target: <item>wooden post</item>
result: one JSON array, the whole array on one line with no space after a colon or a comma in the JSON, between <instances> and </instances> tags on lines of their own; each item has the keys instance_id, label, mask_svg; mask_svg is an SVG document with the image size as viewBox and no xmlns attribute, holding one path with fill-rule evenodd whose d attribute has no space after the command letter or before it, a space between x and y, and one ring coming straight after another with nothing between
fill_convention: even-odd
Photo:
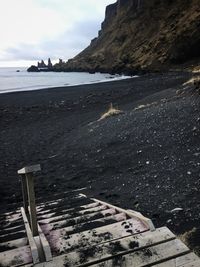
<instances>
[{"instance_id":1,"label":"wooden post","mask_svg":"<svg viewBox=\"0 0 200 267\"><path fill-rule=\"evenodd\" d=\"M30 222L31 228L33 235L33 236L37 236L38 234L37 220L36 209L35 201L34 184L34 179L32 173L27 173L26 176L27 185L28 197L30 212Z\"/></svg>"},{"instance_id":2,"label":"wooden post","mask_svg":"<svg viewBox=\"0 0 200 267\"><path fill-rule=\"evenodd\" d=\"M22 174L21 177L22 190L23 200L23 204L25 212L27 216L29 215L28 208L28 198L27 187L26 178L25 174Z\"/></svg>"},{"instance_id":3,"label":"wooden post","mask_svg":"<svg viewBox=\"0 0 200 267\"><path fill-rule=\"evenodd\" d=\"M31 166L25 167L22 169L18 171L18 174L22 175L22 182L23 192L24 206L28 204L26 202L26 198L28 195L28 200L30 212L30 214L27 206L27 214L29 214L30 220L30 224L33 236L37 236L38 234L37 218L36 211L35 198L34 187L34 183L33 172L39 171L41 170L40 165L33 165L35 166ZM24 188L27 187L27 189Z\"/></svg>"}]
</instances>

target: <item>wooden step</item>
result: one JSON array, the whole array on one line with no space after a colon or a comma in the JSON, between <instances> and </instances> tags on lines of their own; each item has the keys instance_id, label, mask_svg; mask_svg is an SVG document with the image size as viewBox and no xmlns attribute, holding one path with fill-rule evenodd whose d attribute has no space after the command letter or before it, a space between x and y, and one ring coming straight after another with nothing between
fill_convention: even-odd
<instances>
[{"instance_id":1,"label":"wooden step","mask_svg":"<svg viewBox=\"0 0 200 267\"><path fill-rule=\"evenodd\" d=\"M22 218L18 218L20 219L14 220L3 222L5 223L1 225L1 229L4 230L8 228L17 227L18 226L22 226L23 225L23 221Z\"/></svg>"},{"instance_id":2,"label":"wooden step","mask_svg":"<svg viewBox=\"0 0 200 267\"><path fill-rule=\"evenodd\" d=\"M37 212L37 216L38 220L46 219L49 218L59 215L72 214L75 212L88 209L96 207L100 205L99 203L93 202L93 203L86 205L78 206L74 208L66 209L55 209L54 213L53 211L52 213L53 210L51 210L51 212L47 211L41 212Z\"/></svg>"},{"instance_id":3,"label":"wooden step","mask_svg":"<svg viewBox=\"0 0 200 267\"><path fill-rule=\"evenodd\" d=\"M200 259L193 253L179 240L175 236L168 228L164 227L156 229L150 219L135 211L123 209L97 199L88 199L82 194L73 194L59 195L59 199L55 200L49 200L46 204L41 198L39 207L37 208L38 226L38 235L33 237L27 217L23 208L21 208L21 215L18 211L1 216L2 230L0 237L2 242L0 246L0 267L26 266L49 267L79 267L83 266L110 267L148 267L152 266L163 267L199 267Z\"/></svg>"},{"instance_id":4,"label":"wooden step","mask_svg":"<svg viewBox=\"0 0 200 267\"><path fill-rule=\"evenodd\" d=\"M81 248L79 247L92 246L97 245L103 243L126 236L149 230L139 220L135 219L130 219L123 222L119 222L93 229L70 235L68 235L67 230L63 229L51 231L47 237L51 248L53 253L65 253L74 250Z\"/></svg>"},{"instance_id":5,"label":"wooden step","mask_svg":"<svg viewBox=\"0 0 200 267\"><path fill-rule=\"evenodd\" d=\"M26 231L24 230L19 230L21 231L13 232L8 234L2 235L0 236L1 240L1 242L7 242L12 240L21 238L26 237Z\"/></svg>"},{"instance_id":6,"label":"wooden step","mask_svg":"<svg viewBox=\"0 0 200 267\"><path fill-rule=\"evenodd\" d=\"M113 209L106 209L101 211L95 212L90 214L67 219L62 221L50 223L51 224L40 224L41 227L45 234L49 233L51 231L55 231L53 230L59 229L70 226L73 226L80 223L87 222L97 219L107 216L108 216L118 213Z\"/></svg>"},{"instance_id":7,"label":"wooden step","mask_svg":"<svg viewBox=\"0 0 200 267\"><path fill-rule=\"evenodd\" d=\"M3 252L0 253L0 261L1 267L21 266L27 264L32 263L32 259L31 250L29 246L25 246L23 247L22 247L10 250Z\"/></svg>"},{"instance_id":8,"label":"wooden step","mask_svg":"<svg viewBox=\"0 0 200 267\"><path fill-rule=\"evenodd\" d=\"M17 202L8 204L6 202L6 205L2 205L2 202L0 205L1 214L0 215L1 216L4 214L10 214L8 213L12 214L14 212L12 211L20 210L20 208L23 204L23 202L21 201Z\"/></svg>"},{"instance_id":9,"label":"wooden step","mask_svg":"<svg viewBox=\"0 0 200 267\"><path fill-rule=\"evenodd\" d=\"M83 247L67 254L64 254L53 258L53 262L47 262L37 265L39 267L81 267L85 266L104 267L148 267L152 266L161 267L199 267L200 261L198 257L193 253L189 252L189 250L180 240L174 239L176 238L166 227L162 227L153 232L148 231L140 234L122 238L117 240L102 244L98 246L85 248ZM25 267L31 267L34 265L30 264Z\"/></svg>"},{"instance_id":10,"label":"wooden step","mask_svg":"<svg viewBox=\"0 0 200 267\"><path fill-rule=\"evenodd\" d=\"M119 213L114 215L109 216L94 220L87 221L79 224L77 224L60 229L58 229L66 232L66 235L71 235L76 233L80 233L87 230L91 230L91 229L100 227L115 223L121 221L123 221L127 219L127 216L123 213Z\"/></svg>"},{"instance_id":11,"label":"wooden step","mask_svg":"<svg viewBox=\"0 0 200 267\"><path fill-rule=\"evenodd\" d=\"M96 207L91 208L78 211L74 211L74 213L68 213L64 215L61 215L50 218L39 220L38 222L41 224L53 223L61 221L65 219L67 219L80 216L83 215L92 214L92 213L104 210L108 209L107 208L107 206L103 205L99 205Z\"/></svg>"},{"instance_id":12,"label":"wooden step","mask_svg":"<svg viewBox=\"0 0 200 267\"><path fill-rule=\"evenodd\" d=\"M76 195L69 198L66 198L64 197L48 201L40 203L41 204L37 204L38 209L39 208L43 207L47 207L47 208L55 205L59 205L63 203L63 202L67 202L69 203L73 202L77 200L83 199L85 197L81 195Z\"/></svg>"},{"instance_id":13,"label":"wooden step","mask_svg":"<svg viewBox=\"0 0 200 267\"><path fill-rule=\"evenodd\" d=\"M122 255L132 253L132 252L141 250L145 248L175 239L174 234L170 230L165 227L157 229L155 232L148 231L140 234L123 237L116 240L101 244L98 244L94 246L90 246L90 244L86 247L82 246L82 247L76 249L76 251L70 252L65 255L54 258L55 263L57 262L58 266L66 266L70 267L79 266L85 264L94 264L101 261L105 261L118 255ZM113 266L119 266L117 265L110 265ZM128 264L124 266L129 266Z\"/></svg>"},{"instance_id":14,"label":"wooden step","mask_svg":"<svg viewBox=\"0 0 200 267\"><path fill-rule=\"evenodd\" d=\"M25 236L25 238L16 239L1 243L0 246L0 252L2 252L8 250L17 248L22 247L28 245L28 240Z\"/></svg>"},{"instance_id":15,"label":"wooden step","mask_svg":"<svg viewBox=\"0 0 200 267\"><path fill-rule=\"evenodd\" d=\"M14 233L12 232L17 232L23 230L24 230L24 225L18 225L20 226L8 227L6 228L1 230L0 233L0 238L1 240L1 235L10 234Z\"/></svg>"},{"instance_id":16,"label":"wooden step","mask_svg":"<svg viewBox=\"0 0 200 267\"><path fill-rule=\"evenodd\" d=\"M191 263L185 264L179 267L200 267L200 260L196 261Z\"/></svg>"},{"instance_id":17,"label":"wooden step","mask_svg":"<svg viewBox=\"0 0 200 267\"><path fill-rule=\"evenodd\" d=\"M40 211L47 210L47 209L51 210L53 208L59 207L67 208L71 208L80 205L84 205L89 204L95 202L91 200L82 196L78 196L78 197L73 198L69 200L67 199L62 199L58 201L57 200L46 205L45 204L39 205L37 205L37 210Z\"/></svg>"},{"instance_id":18,"label":"wooden step","mask_svg":"<svg viewBox=\"0 0 200 267\"><path fill-rule=\"evenodd\" d=\"M2 213L0 215L0 220L4 219L2 220L4 220L7 215L8 217L13 215L14 214L21 214L20 208L17 208L17 210L16 208L14 212L13 210L8 212ZM1 209L1 205L0 207Z\"/></svg>"},{"instance_id":19,"label":"wooden step","mask_svg":"<svg viewBox=\"0 0 200 267\"><path fill-rule=\"evenodd\" d=\"M85 205L90 204L95 202L93 200L85 199L87 198L83 198L72 202L73 203L65 202L63 200L63 202L58 205L59 204L52 205L49 207L48 208L44 206L39 208L37 208L37 214L41 214L46 211L48 211L48 213L58 210L64 209L68 209L75 208L82 205Z\"/></svg>"},{"instance_id":20,"label":"wooden step","mask_svg":"<svg viewBox=\"0 0 200 267\"><path fill-rule=\"evenodd\" d=\"M119 255L112 257L112 259L104 261L92 266L99 267L124 266L138 267L151 266L158 266L158 264L171 258L181 256L190 252L190 251L180 240L176 239L175 239L156 245L154 245L143 248L125 255Z\"/></svg>"},{"instance_id":21,"label":"wooden step","mask_svg":"<svg viewBox=\"0 0 200 267\"><path fill-rule=\"evenodd\" d=\"M199 267L200 265L200 261L198 257L198 256L193 253L188 253L188 254L178 257L176 257L170 260L168 260L162 263L155 265L158 267ZM154 264L153 266L155 266Z\"/></svg>"},{"instance_id":22,"label":"wooden step","mask_svg":"<svg viewBox=\"0 0 200 267\"><path fill-rule=\"evenodd\" d=\"M15 221L21 218L22 217L20 212L16 212L14 213L10 213L6 215L5 215L1 218L0 219L0 223L4 223L5 221L9 221L10 222Z\"/></svg>"},{"instance_id":23,"label":"wooden step","mask_svg":"<svg viewBox=\"0 0 200 267\"><path fill-rule=\"evenodd\" d=\"M78 194L81 193L87 188L85 187L83 188L77 189L59 192L49 195L46 198L43 194L41 197L37 197L36 200L36 202L40 204L41 203L45 203L47 201L53 200L61 198L70 198L72 195L72 197L76 195L80 195Z\"/></svg>"}]
</instances>

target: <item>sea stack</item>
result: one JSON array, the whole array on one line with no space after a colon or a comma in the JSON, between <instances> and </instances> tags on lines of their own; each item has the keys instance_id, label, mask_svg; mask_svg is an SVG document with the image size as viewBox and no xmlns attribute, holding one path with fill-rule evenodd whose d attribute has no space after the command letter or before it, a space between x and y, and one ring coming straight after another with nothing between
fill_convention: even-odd
<instances>
[{"instance_id":1,"label":"sea stack","mask_svg":"<svg viewBox=\"0 0 200 267\"><path fill-rule=\"evenodd\" d=\"M48 65L48 69L52 69L53 66L50 58L48 58L48 63L47 67Z\"/></svg>"}]
</instances>

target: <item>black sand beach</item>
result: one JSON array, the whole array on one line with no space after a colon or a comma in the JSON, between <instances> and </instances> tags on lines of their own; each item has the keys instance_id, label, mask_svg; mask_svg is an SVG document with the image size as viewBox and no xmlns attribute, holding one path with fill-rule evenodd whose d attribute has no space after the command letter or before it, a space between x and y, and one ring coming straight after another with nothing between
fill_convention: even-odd
<instances>
[{"instance_id":1,"label":"black sand beach","mask_svg":"<svg viewBox=\"0 0 200 267\"><path fill-rule=\"evenodd\" d=\"M28 92L22 92L0 95L0 123L1 127L0 136L1 145L0 154L0 181L1 213L13 206L9 204L21 201L21 188L17 170L27 165L40 163L42 167L42 173L35 178L36 195L48 197L54 193L82 187L86 187L85 193L89 195L123 207L140 211L146 216L152 218L156 226L166 225L177 234L182 234L193 229L194 235L189 242L193 248L200 245L200 197L199 192L200 178L200 114L199 95L193 91L192 85L182 86L192 76L188 73L172 72L163 74L148 74L138 78L104 83L62 88L47 89ZM108 109L111 102L124 113L99 121L100 116Z\"/></svg>"}]
</instances>

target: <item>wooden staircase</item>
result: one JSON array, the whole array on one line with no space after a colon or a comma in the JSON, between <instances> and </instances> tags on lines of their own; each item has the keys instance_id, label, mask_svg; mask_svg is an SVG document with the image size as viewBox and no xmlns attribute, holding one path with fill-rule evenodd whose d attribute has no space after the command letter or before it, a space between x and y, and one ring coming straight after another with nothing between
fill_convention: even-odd
<instances>
[{"instance_id":1,"label":"wooden staircase","mask_svg":"<svg viewBox=\"0 0 200 267\"><path fill-rule=\"evenodd\" d=\"M32 266L43 267L67 267L84 266L107 267L115 266L132 267L152 266L165 267L200 267L200 259L193 253L166 227L156 229L150 219L143 216L139 213L131 210L125 210L94 198L87 198L83 193L85 189L75 190L76 191L64 192L56 195L52 195L52 199L44 200L38 199L36 211L37 215L37 235L33 235L29 216L25 211L24 207L0 215L1 230L0 235L0 267L24 266L28 267Z\"/></svg>"}]
</instances>

